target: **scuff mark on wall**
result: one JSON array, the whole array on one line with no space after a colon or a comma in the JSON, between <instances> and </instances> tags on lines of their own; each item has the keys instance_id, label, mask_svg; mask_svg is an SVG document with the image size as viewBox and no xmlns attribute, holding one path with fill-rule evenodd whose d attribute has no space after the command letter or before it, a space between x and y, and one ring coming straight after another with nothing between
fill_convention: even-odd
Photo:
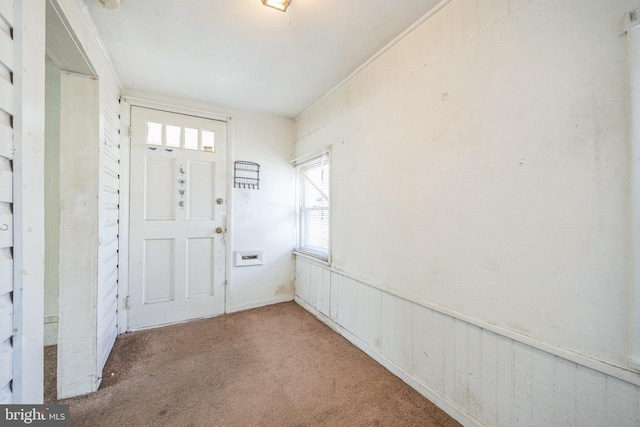
<instances>
[{"instance_id":1,"label":"scuff mark on wall","mask_svg":"<svg viewBox=\"0 0 640 427\"><path fill-rule=\"evenodd\" d=\"M284 283L276 289L275 296L280 296L289 295L293 294L294 288L294 282L293 280L287 283Z\"/></svg>"}]
</instances>

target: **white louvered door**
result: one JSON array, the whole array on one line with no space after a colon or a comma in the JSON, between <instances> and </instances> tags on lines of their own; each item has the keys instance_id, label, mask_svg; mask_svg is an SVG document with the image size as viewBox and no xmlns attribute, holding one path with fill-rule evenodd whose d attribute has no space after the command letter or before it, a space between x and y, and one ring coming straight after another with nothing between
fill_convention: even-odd
<instances>
[{"instance_id":1,"label":"white louvered door","mask_svg":"<svg viewBox=\"0 0 640 427\"><path fill-rule=\"evenodd\" d=\"M120 106L118 102L120 91L118 84L111 75L106 73L100 80L100 98L101 108L104 113L104 142L100 145L99 164L100 169L99 188L99 237L98 260L97 340L98 360L97 371L101 373L117 336L117 309L119 236L120 198L120 171L119 118Z\"/></svg>"},{"instance_id":2,"label":"white louvered door","mask_svg":"<svg viewBox=\"0 0 640 427\"><path fill-rule=\"evenodd\" d=\"M13 173L12 169L13 149L13 133L12 126L13 104L13 88L11 76L13 69L13 42L12 38L13 12L12 2L8 0L0 0L0 404L9 404L13 402L11 384L13 376L12 364L13 354L12 340L13 332L13 305L12 301L13 283L13 261L12 257L13 233L12 203L13 199Z\"/></svg>"}]
</instances>

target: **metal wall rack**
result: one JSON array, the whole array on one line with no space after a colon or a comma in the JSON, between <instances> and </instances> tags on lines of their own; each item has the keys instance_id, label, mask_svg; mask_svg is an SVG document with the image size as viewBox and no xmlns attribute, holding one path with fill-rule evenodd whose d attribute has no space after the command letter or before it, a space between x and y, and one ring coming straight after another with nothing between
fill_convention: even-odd
<instances>
[{"instance_id":1,"label":"metal wall rack","mask_svg":"<svg viewBox=\"0 0 640 427\"><path fill-rule=\"evenodd\" d=\"M260 182L259 173L260 165L254 162L240 161L236 161L234 164L234 188L253 189L259 189Z\"/></svg>"}]
</instances>

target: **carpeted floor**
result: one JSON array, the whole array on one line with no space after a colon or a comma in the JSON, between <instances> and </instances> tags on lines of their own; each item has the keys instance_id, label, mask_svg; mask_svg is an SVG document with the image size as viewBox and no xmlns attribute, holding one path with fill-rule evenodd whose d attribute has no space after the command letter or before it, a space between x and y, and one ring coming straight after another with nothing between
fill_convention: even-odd
<instances>
[{"instance_id":1,"label":"carpeted floor","mask_svg":"<svg viewBox=\"0 0 640 427\"><path fill-rule=\"evenodd\" d=\"M58 402L70 404L71 426L316 426L460 426L455 421L418 393L366 355L294 303L285 303L214 318L123 335L118 338L104 370L104 378L99 391L90 395Z\"/></svg>"},{"instance_id":2,"label":"carpeted floor","mask_svg":"<svg viewBox=\"0 0 640 427\"><path fill-rule=\"evenodd\" d=\"M44 403L54 403L56 399L57 393L57 345L53 345L44 347Z\"/></svg>"}]
</instances>

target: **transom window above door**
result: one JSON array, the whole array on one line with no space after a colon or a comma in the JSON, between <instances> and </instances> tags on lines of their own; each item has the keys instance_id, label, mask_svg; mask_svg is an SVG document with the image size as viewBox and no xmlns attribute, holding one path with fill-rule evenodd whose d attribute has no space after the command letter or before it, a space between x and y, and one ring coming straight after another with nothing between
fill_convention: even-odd
<instances>
[{"instance_id":1,"label":"transom window above door","mask_svg":"<svg viewBox=\"0 0 640 427\"><path fill-rule=\"evenodd\" d=\"M207 130L176 125L159 123L148 121L146 123L146 144L152 146L164 146L170 148L176 148L209 152L215 152L215 132Z\"/></svg>"}]
</instances>

